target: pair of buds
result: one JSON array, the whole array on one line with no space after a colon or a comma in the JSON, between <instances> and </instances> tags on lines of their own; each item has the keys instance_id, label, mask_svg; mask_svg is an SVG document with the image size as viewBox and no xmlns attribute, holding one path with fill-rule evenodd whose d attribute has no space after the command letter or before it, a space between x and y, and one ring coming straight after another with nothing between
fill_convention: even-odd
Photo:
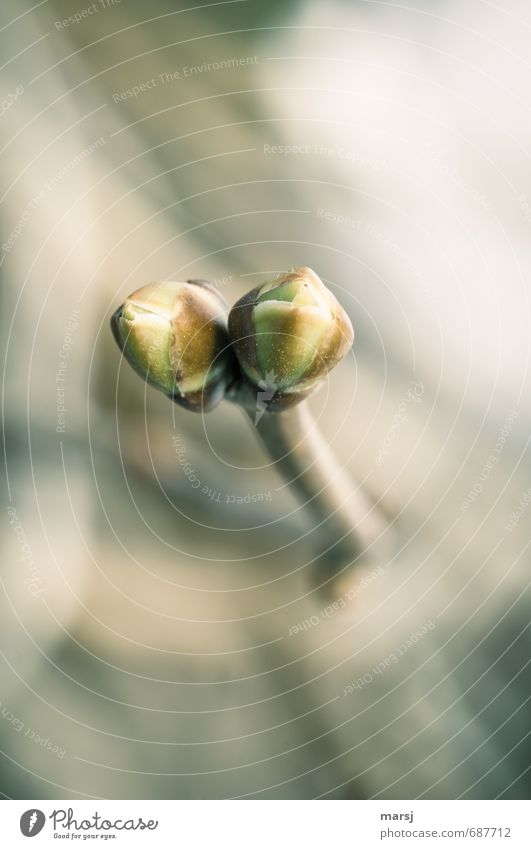
<instances>
[{"instance_id":1,"label":"pair of buds","mask_svg":"<svg viewBox=\"0 0 531 849\"><path fill-rule=\"evenodd\" d=\"M209 411L224 397L237 397L243 390L255 394L268 390L267 412L281 412L300 402L315 390L334 366L342 359L351 347L354 335L349 318L333 295L311 269L300 266L252 290L238 301L231 310L216 288L205 281L167 282L149 284L134 292L114 314L111 321L114 336L124 356L141 377L185 408L198 412Z\"/></svg>"}]
</instances>

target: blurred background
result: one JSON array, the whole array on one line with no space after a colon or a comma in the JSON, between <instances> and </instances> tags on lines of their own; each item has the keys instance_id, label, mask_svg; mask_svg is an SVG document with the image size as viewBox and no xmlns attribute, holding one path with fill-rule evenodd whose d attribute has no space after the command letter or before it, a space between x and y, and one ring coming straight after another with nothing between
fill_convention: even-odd
<instances>
[{"instance_id":1,"label":"blurred background","mask_svg":"<svg viewBox=\"0 0 531 849\"><path fill-rule=\"evenodd\" d=\"M2 67L0 176L3 480L0 729L0 791L9 798L525 798L530 792L529 663L529 371L531 9L523 0L421 3L227 0L205 5L119 0L32 3L13 0L1 12ZM172 405L124 366L109 330L109 316L130 292L149 281L197 277L211 279L230 303L278 271L298 264L313 267L348 311L356 332L355 348L310 403L341 464L389 516L395 533L392 550L352 572L348 598L338 595L333 610L309 577L321 540L273 469L240 410L225 403L203 418Z\"/></svg>"}]
</instances>

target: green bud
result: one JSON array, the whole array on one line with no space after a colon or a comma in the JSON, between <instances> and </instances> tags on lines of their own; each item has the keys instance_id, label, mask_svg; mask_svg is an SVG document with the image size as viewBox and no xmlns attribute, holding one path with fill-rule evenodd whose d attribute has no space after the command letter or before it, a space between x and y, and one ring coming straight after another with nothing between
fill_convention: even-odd
<instances>
[{"instance_id":1,"label":"green bud","mask_svg":"<svg viewBox=\"0 0 531 849\"><path fill-rule=\"evenodd\" d=\"M233 382L238 371L230 346L227 333L227 305L217 290L205 281L191 280L186 282L165 282L149 284L134 292L112 316L111 325L116 340L126 359L141 377L185 408L198 412L209 410L221 400L227 387Z\"/></svg>"},{"instance_id":2,"label":"green bud","mask_svg":"<svg viewBox=\"0 0 531 849\"><path fill-rule=\"evenodd\" d=\"M316 389L326 375L346 354L352 345L354 334L349 318L334 296L310 268L301 267L282 274L274 280L254 289L238 301L230 312L228 322L230 338L241 368L248 381L258 390L269 389L272 396L267 405L268 411L281 411L301 401Z\"/></svg>"}]
</instances>

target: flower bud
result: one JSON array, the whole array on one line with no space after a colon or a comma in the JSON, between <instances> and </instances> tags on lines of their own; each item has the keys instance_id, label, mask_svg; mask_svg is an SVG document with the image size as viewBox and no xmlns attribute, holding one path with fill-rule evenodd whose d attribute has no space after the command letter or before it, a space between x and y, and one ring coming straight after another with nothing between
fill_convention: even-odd
<instances>
[{"instance_id":1,"label":"flower bud","mask_svg":"<svg viewBox=\"0 0 531 849\"><path fill-rule=\"evenodd\" d=\"M254 289L238 301L230 312L228 322L230 338L242 371L252 386L269 394L267 411L281 411L296 404L314 391L326 375L346 354L352 345L354 334L349 318L334 296L310 268L301 267L282 274L274 280Z\"/></svg>"},{"instance_id":2,"label":"flower bud","mask_svg":"<svg viewBox=\"0 0 531 849\"><path fill-rule=\"evenodd\" d=\"M115 338L126 359L141 377L185 408L198 412L209 410L219 402L237 373L237 366L229 344L226 326L227 306L219 292L205 281L192 280L185 282L163 282L146 285L130 295L112 317L111 324Z\"/></svg>"}]
</instances>

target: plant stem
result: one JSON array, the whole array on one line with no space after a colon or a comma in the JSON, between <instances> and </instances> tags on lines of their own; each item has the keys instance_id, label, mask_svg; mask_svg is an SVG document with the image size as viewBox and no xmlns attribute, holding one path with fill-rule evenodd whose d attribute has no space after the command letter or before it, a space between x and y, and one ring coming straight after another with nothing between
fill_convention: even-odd
<instances>
[{"instance_id":1,"label":"plant stem","mask_svg":"<svg viewBox=\"0 0 531 849\"><path fill-rule=\"evenodd\" d=\"M319 541L319 556L316 564L317 580L330 591L337 592L337 581L342 585L350 583L359 566L375 561L381 555L382 539L389 536L389 523L381 510L361 487L354 485L350 477L338 462L334 453L320 432L306 401L282 413L257 412L256 394L240 388L232 399L243 407L253 424L258 435L277 468L295 494L314 525Z\"/></svg>"}]
</instances>

